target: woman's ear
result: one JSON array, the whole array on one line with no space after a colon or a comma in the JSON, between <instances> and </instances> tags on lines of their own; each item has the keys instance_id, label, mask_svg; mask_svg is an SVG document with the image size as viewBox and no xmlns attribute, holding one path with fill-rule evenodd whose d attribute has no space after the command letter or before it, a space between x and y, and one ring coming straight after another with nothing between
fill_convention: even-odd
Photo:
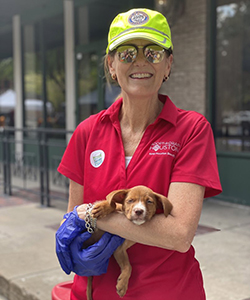
<instances>
[{"instance_id":1,"label":"woman's ear","mask_svg":"<svg viewBox=\"0 0 250 300\"><path fill-rule=\"evenodd\" d=\"M108 58L108 66L110 74L111 74L115 73L114 62L114 57L109 55Z\"/></svg>"},{"instance_id":2,"label":"woman's ear","mask_svg":"<svg viewBox=\"0 0 250 300\"><path fill-rule=\"evenodd\" d=\"M169 59L172 66L173 60L173 54L170 54Z\"/></svg>"},{"instance_id":3,"label":"woman's ear","mask_svg":"<svg viewBox=\"0 0 250 300\"><path fill-rule=\"evenodd\" d=\"M173 56L171 53L170 55L167 59L166 72L165 73L167 76L168 77L170 73L173 61Z\"/></svg>"}]
</instances>

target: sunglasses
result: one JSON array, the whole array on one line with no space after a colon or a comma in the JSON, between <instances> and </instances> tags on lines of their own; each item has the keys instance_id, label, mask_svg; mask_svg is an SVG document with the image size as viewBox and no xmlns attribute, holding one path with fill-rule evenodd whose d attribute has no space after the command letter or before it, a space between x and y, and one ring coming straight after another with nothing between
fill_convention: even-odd
<instances>
[{"instance_id":1,"label":"sunglasses","mask_svg":"<svg viewBox=\"0 0 250 300\"><path fill-rule=\"evenodd\" d=\"M135 61L138 54L138 52L139 48L143 49L143 53L147 61L151 63L159 63L163 60L165 52L165 49L158 45L154 44L150 44L145 46L127 45L124 45L117 47L116 51L118 55L119 61L123 63L131 63Z\"/></svg>"}]
</instances>

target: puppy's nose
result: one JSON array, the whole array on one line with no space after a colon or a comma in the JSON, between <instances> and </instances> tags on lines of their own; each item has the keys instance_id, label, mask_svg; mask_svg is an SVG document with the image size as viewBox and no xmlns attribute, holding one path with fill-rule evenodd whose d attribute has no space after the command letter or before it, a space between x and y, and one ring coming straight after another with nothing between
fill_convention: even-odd
<instances>
[{"instance_id":1,"label":"puppy's nose","mask_svg":"<svg viewBox=\"0 0 250 300\"><path fill-rule=\"evenodd\" d=\"M136 209L135 212L136 215L139 216L143 214L143 210L141 209Z\"/></svg>"}]
</instances>

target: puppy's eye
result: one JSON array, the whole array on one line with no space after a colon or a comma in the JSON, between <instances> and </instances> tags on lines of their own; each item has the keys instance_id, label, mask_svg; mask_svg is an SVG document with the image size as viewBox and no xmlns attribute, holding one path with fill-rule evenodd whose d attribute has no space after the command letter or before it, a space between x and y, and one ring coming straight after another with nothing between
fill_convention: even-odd
<instances>
[{"instance_id":1,"label":"puppy's eye","mask_svg":"<svg viewBox=\"0 0 250 300\"><path fill-rule=\"evenodd\" d=\"M148 199L147 200L147 204L153 204L154 202L152 200Z\"/></svg>"},{"instance_id":2,"label":"puppy's eye","mask_svg":"<svg viewBox=\"0 0 250 300\"><path fill-rule=\"evenodd\" d=\"M134 201L134 199L129 199L128 198L127 203L133 203Z\"/></svg>"}]
</instances>

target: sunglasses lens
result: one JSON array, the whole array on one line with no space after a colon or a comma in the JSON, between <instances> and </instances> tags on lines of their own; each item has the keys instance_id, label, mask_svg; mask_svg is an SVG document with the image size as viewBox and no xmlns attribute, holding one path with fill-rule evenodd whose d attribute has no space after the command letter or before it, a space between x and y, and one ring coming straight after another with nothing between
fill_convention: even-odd
<instances>
[{"instance_id":1,"label":"sunglasses lens","mask_svg":"<svg viewBox=\"0 0 250 300\"><path fill-rule=\"evenodd\" d=\"M137 55L137 49L135 47L128 45L124 45L126 46L121 46L117 48L117 52L119 60L124 63L130 63L134 61Z\"/></svg>"},{"instance_id":2,"label":"sunglasses lens","mask_svg":"<svg viewBox=\"0 0 250 300\"><path fill-rule=\"evenodd\" d=\"M165 50L161 46L155 45L149 45L144 48L144 55L147 60L151 63L158 63L162 61L164 57ZM117 52L119 60L124 63L130 63L134 61L135 61L137 54L137 49L135 46L131 45L125 45L117 48Z\"/></svg>"},{"instance_id":3,"label":"sunglasses lens","mask_svg":"<svg viewBox=\"0 0 250 300\"><path fill-rule=\"evenodd\" d=\"M162 61L164 57L165 50L160 46L156 45L148 45L144 50L144 54L147 60L152 63L158 63Z\"/></svg>"}]
</instances>

